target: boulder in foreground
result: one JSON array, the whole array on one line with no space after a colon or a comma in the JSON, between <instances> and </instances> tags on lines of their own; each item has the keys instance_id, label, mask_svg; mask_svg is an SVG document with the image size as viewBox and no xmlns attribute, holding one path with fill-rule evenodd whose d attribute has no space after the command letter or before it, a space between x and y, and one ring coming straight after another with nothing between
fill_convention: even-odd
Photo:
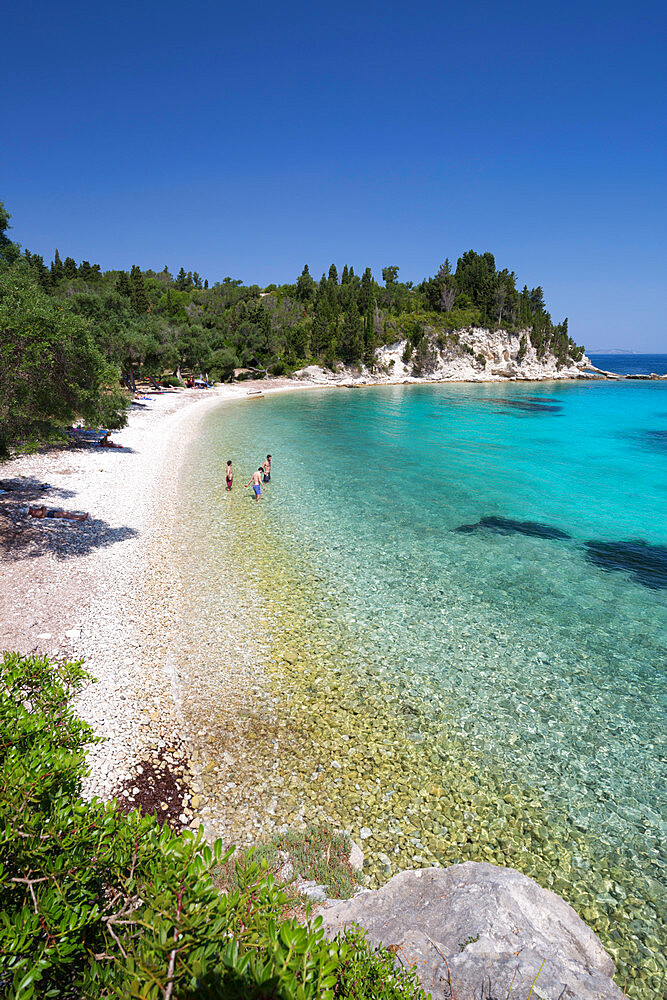
<instances>
[{"instance_id":1,"label":"boulder in foreground","mask_svg":"<svg viewBox=\"0 0 667 1000\"><path fill-rule=\"evenodd\" d=\"M326 934L332 936L353 922L366 928L370 942L388 946L404 966L416 965L423 988L435 999L477 1000L527 1000L536 977L532 998L543 1000L620 1000L623 994L611 979L616 967L595 934L562 899L515 870L486 863L468 862L445 869L433 868L399 873L379 890L365 892L352 899L332 903L321 911Z\"/></svg>"}]
</instances>

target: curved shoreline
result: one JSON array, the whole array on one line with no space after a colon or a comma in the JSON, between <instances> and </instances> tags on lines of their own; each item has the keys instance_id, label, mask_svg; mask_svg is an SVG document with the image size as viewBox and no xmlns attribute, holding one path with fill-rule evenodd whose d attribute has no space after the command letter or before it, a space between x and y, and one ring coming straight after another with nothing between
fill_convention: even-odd
<instances>
[{"instance_id":1,"label":"curved shoreline","mask_svg":"<svg viewBox=\"0 0 667 1000\"><path fill-rule=\"evenodd\" d=\"M88 510L91 520L84 522L30 521L20 513L16 537L0 548L0 644L5 648L50 655L85 658L90 674L98 680L79 696L77 709L106 741L91 749L88 792L104 796L129 776L128 762L136 759L139 748L154 740L157 722L165 735L178 731L180 692L173 665L158 669L142 659L153 626L137 605L154 565L155 540L172 525L182 470L204 415L227 402L249 400L248 390L260 388L264 394L351 387L333 379L324 380L271 379L226 385L203 392L194 389L150 397L150 402L135 402L127 427L113 435L125 451L88 448L49 449L9 460L0 467L0 482L28 485L46 481L51 487L44 495L66 509ZM451 384L445 379L393 379L385 377L357 383L354 387ZM160 585L168 587L172 571L167 553L162 555ZM0 495L0 503L14 500L13 490Z\"/></svg>"}]
</instances>

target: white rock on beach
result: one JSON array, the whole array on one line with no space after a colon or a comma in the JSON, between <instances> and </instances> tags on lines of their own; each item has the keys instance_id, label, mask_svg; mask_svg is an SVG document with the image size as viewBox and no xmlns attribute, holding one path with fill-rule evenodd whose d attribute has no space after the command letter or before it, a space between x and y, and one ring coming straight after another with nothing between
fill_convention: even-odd
<instances>
[{"instance_id":1,"label":"white rock on beach","mask_svg":"<svg viewBox=\"0 0 667 1000\"><path fill-rule=\"evenodd\" d=\"M320 911L328 937L355 922L365 928L373 945L383 944L396 953L399 965L415 965L423 987L435 997L478 998L481 983L488 984L487 996L526 1000L535 981L532 996L544 1000L622 1000L623 993L612 981L615 965L596 936L565 901L515 870L484 863L468 862L445 869L433 868L399 873L379 890L363 892L349 900L327 903Z\"/></svg>"}]
</instances>

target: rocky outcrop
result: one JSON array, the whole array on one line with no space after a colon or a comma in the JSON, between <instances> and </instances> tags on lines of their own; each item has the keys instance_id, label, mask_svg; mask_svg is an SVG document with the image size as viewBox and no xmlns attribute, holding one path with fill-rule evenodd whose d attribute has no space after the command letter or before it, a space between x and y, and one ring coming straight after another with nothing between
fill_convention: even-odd
<instances>
[{"instance_id":1,"label":"rocky outcrop","mask_svg":"<svg viewBox=\"0 0 667 1000\"><path fill-rule=\"evenodd\" d=\"M433 868L399 873L379 890L363 892L350 900L331 902L321 910L325 931L331 937L353 922L365 928L372 944L389 946L402 966L416 965L422 986L434 999L469 1000L527 1000L532 986L532 998L545 1000L622 1000L622 992L612 981L615 965L596 936L565 901L515 870L484 863L467 862L447 869Z\"/></svg>"},{"instance_id":2,"label":"rocky outcrop","mask_svg":"<svg viewBox=\"0 0 667 1000\"><path fill-rule=\"evenodd\" d=\"M423 381L457 381L474 382L565 379L597 377L587 356L576 362L571 359L564 365L549 350L540 358L530 340L530 331L511 333L480 328L470 328L438 338L434 333L426 333L421 345L407 361L406 340L380 347L376 353L377 365L374 371L351 369L340 365L335 373L314 365L293 373L297 379L319 383L336 383L344 388L364 384Z\"/></svg>"}]
</instances>

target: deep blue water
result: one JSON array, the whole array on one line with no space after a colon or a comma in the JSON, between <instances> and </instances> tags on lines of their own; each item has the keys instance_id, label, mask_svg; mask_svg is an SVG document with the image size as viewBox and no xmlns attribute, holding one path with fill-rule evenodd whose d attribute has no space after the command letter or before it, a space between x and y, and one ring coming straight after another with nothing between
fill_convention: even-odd
<instances>
[{"instance_id":1,"label":"deep blue water","mask_svg":"<svg viewBox=\"0 0 667 1000\"><path fill-rule=\"evenodd\" d=\"M590 359L596 367L623 375L632 374L667 374L667 354L606 355L602 354L589 354Z\"/></svg>"}]
</instances>

